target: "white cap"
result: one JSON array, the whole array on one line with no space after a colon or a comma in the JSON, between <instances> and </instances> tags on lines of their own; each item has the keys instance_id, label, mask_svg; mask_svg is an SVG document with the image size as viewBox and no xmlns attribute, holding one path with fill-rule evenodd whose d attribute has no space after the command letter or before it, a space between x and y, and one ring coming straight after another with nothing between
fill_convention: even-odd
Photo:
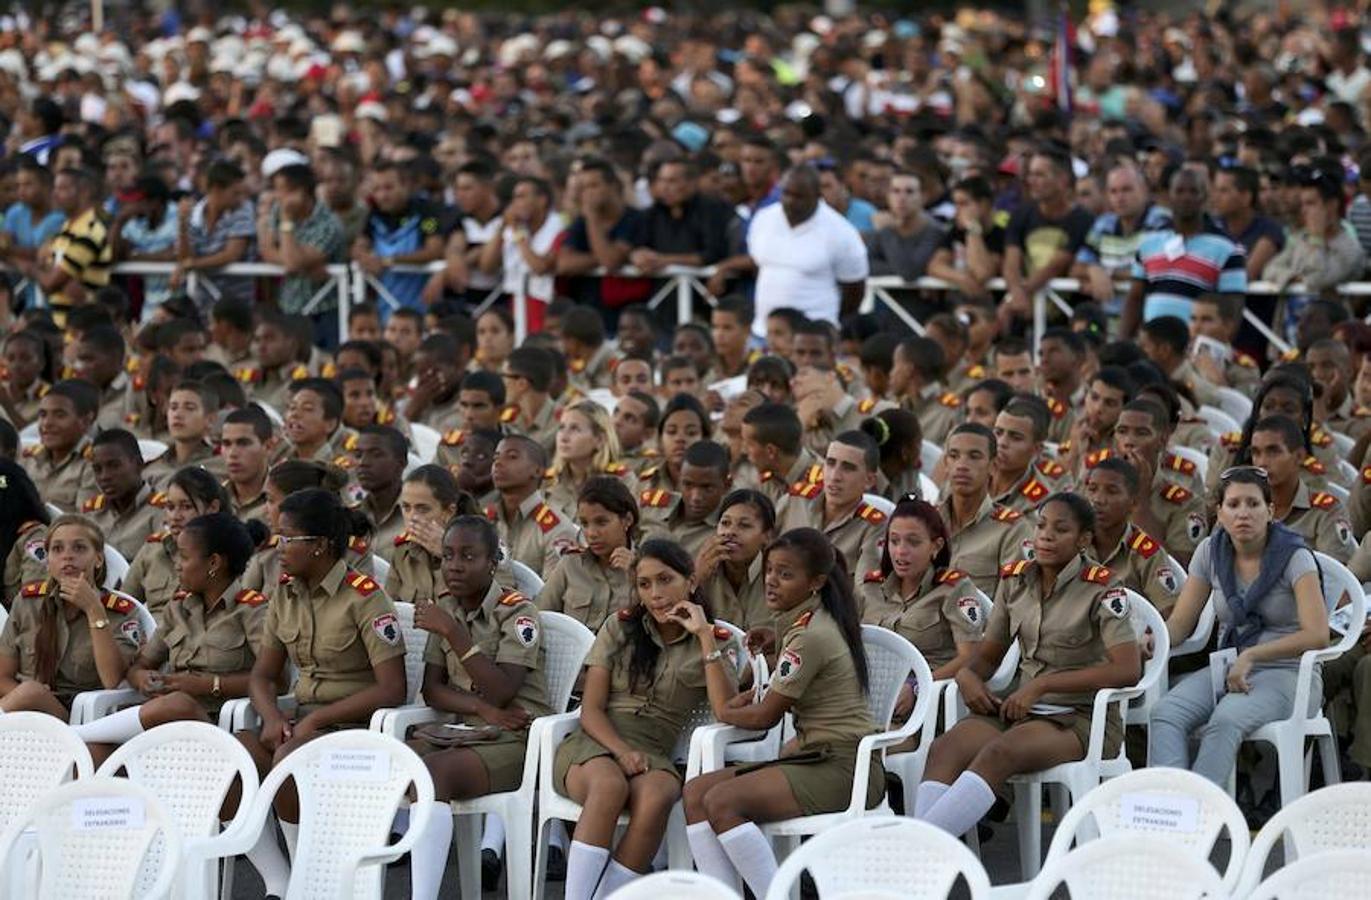
<instances>
[{"instance_id":1,"label":"white cap","mask_svg":"<svg viewBox=\"0 0 1371 900\"><path fill-rule=\"evenodd\" d=\"M355 116L359 119L369 119L380 122L386 122L388 119L388 114L384 105L379 102L373 100L370 100L359 103L355 110Z\"/></svg>"},{"instance_id":2,"label":"white cap","mask_svg":"<svg viewBox=\"0 0 1371 900\"><path fill-rule=\"evenodd\" d=\"M336 53L363 53L365 49L365 42L361 35L355 31L348 30L340 33L333 42L332 51Z\"/></svg>"},{"instance_id":3,"label":"white cap","mask_svg":"<svg viewBox=\"0 0 1371 900\"><path fill-rule=\"evenodd\" d=\"M636 63L651 53L651 48L646 42L634 35L623 35L616 39L613 44L615 52L625 57L630 61Z\"/></svg>"},{"instance_id":4,"label":"white cap","mask_svg":"<svg viewBox=\"0 0 1371 900\"><path fill-rule=\"evenodd\" d=\"M200 90L189 83L182 81L169 86L164 93L163 103L168 106L183 100L196 101L200 96Z\"/></svg>"},{"instance_id":5,"label":"white cap","mask_svg":"<svg viewBox=\"0 0 1371 900\"><path fill-rule=\"evenodd\" d=\"M306 155L296 150L289 148L279 148L268 153L263 159L261 166L262 176L268 179L285 167L296 165L309 165L310 161Z\"/></svg>"},{"instance_id":6,"label":"white cap","mask_svg":"<svg viewBox=\"0 0 1371 900\"><path fill-rule=\"evenodd\" d=\"M213 34L209 28L202 26L198 26L191 29L186 36L186 43L210 43L213 39Z\"/></svg>"}]
</instances>

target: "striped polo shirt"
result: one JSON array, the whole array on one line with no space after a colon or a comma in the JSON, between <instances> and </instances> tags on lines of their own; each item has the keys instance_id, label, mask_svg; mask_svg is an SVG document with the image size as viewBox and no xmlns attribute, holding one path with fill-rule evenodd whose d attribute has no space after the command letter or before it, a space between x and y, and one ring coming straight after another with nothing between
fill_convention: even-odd
<instances>
[{"instance_id":1,"label":"striped polo shirt","mask_svg":"<svg viewBox=\"0 0 1371 900\"><path fill-rule=\"evenodd\" d=\"M1147 234L1172 228L1171 212L1164 207L1154 204L1149 204L1140 219L1138 227L1128 235L1124 233L1123 220L1114 212L1105 212L1097 217L1076 256L1076 261L1088 265L1100 265L1111 272L1127 268L1134 260L1138 249Z\"/></svg>"},{"instance_id":2,"label":"striped polo shirt","mask_svg":"<svg viewBox=\"0 0 1371 900\"><path fill-rule=\"evenodd\" d=\"M108 223L97 207L93 207L66 223L53 241L52 247L55 261L61 269L88 289L94 291L109 284L113 259Z\"/></svg>"},{"instance_id":3,"label":"striped polo shirt","mask_svg":"<svg viewBox=\"0 0 1371 900\"><path fill-rule=\"evenodd\" d=\"M1185 238L1171 229L1146 235L1139 246L1132 268L1133 277L1144 282L1144 319L1149 320L1163 316L1176 316L1188 322L1192 300L1206 293L1245 293L1247 285L1245 252L1242 247L1228 238L1216 224L1206 218L1204 230Z\"/></svg>"}]
</instances>

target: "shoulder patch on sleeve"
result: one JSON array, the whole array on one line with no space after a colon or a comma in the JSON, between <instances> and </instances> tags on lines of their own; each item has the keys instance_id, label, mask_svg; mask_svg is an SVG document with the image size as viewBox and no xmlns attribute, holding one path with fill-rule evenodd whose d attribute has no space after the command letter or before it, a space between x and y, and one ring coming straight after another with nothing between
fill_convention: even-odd
<instances>
[{"instance_id":1,"label":"shoulder patch on sleeve","mask_svg":"<svg viewBox=\"0 0 1371 900\"><path fill-rule=\"evenodd\" d=\"M875 407L877 400L872 397L868 397L858 402L857 407L858 412L864 415L870 412Z\"/></svg>"},{"instance_id":2,"label":"shoulder patch on sleeve","mask_svg":"<svg viewBox=\"0 0 1371 900\"><path fill-rule=\"evenodd\" d=\"M1242 439L1242 433L1239 431L1233 431L1222 434L1219 439L1221 445L1228 449L1235 450L1240 446Z\"/></svg>"},{"instance_id":3,"label":"shoulder patch on sleeve","mask_svg":"<svg viewBox=\"0 0 1371 900\"><path fill-rule=\"evenodd\" d=\"M167 500L167 495L165 491L157 491L151 495L148 502L150 506L161 508L165 507Z\"/></svg>"},{"instance_id":4,"label":"shoulder patch on sleeve","mask_svg":"<svg viewBox=\"0 0 1371 900\"><path fill-rule=\"evenodd\" d=\"M560 517L545 503L541 503L532 511L532 517L543 533L548 533L560 523Z\"/></svg>"},{"instance_id":5,"label":"shoulder patch on sleeve","mask_svg":"<svg viewBox=\"0 0 1371 900\"><path fill-rule=\"evenodd\" d=\"M257 607L267 602L267 597L260 592L252 589L245 589L238 594L235 598L235 602L241 605L245 605L251 607Z\"/></svg>"},{"instance_id":6,"label":"shoulder patch on sleeve","mask_svg":"<svg viewBox=\"0 0 1371 900\"><path fill-rule=\"evenodd\" d=\"M506 406L501 412L499 417L501 422L507 424L514 422L519 413L519 406L512 404Z\"/></svg>"},{"instance_id":7,"label":"shoulder patch on sleeve","mask_svg":"<svg viewBox=\"0 0 1371 900\"><path fill-rule=\"evenodd\" d=\"M1062 418L1066 413L1068 408L1066 404L1059 400L1052 398L1047 398L1047 404L1051 415L1055 418Z\"/></svg>"},{"instance_id":8,"label":"shoulder patch on sleeve","mask_svg":"<svg viewBox=\"0 0 1371 900\"><path fill-rule=\"evenodd\" d=\"M803 628L808 626L813 616L813 610L807 610L798 617L792 625L792 627L798 627Z\"/></svg>"},{"instance_id":9,"label":"shoulder patch on sleeve","mask_svg":"<svg viewBox=\"0 0 1371 900\"><path fill-rule=\"evenodd\" d=\"M116 594L112 592L106 592L102 598L103 605L108 609L121 614L127 614L132 612L135 608L133 602L127 598Z\"/></svg>"},{"instance_id":10,"label":"shoulder patch on sleeve","mask_svg":"<svg viewBox=\"0 0 1371 900\"><path fill-rule=\"evenodd\" d=\"M378 589L377 583L370 577L352 570L344 580L351 587L364 597L370 595Z\"/></svg>"},{"instance_id":11,"label":"shoulder patch on sleeve","mask_svg":"<svg viewBox=\"0 0 1371 900\"><path fill-rule=\"evenodd\" d=\"M872 524L880 524L884 522L886 518L885 514L874 506L864 502L858 507L857 516L866 521Z\"/></svg>"},{"instance_id":12,"label":"shoulder patch on sleeve","mask_svg":"<svg viewBox=\"0 0 1371 900\"><path fill-rule=\"evenodd\" d=\"M789 491L789 495L801 497L805 499L813 499L823 493L823 485L809 482L798 482L790 486Z\"/></svg>"},{"instance_id":13,"label":"shoulder patch on sleeve","mask_svg":"<svg viewBox=\"0 0 1371 900\"><path fill-rule=\"evenodd\" d=\"M28 598L35 598L43 595L50 581L46 579L27 583L21 588L21 595Z\"/></svg>"},{"instance_id":14,"label":"shoulder patch on sleeve","mask_svg":"<svg viewBox=\"0 0 1371 900\"><path fill-rule=\"evenodd\" d=\"M1057 462L1050 460L1042 460L1036 465L1037 470L1046 477L1056 479L1065 475L1065 468Z\"/></svg>"},{"instance_id":15,"label":"shoulder patch on sleeve","mask_svg":"<svg viewBox=\"0 0 1371 900\"><path fill-rule=\"evenodd\" d=\"M863 583L880 583L884 581L885 575L878 568L867 572L863 578Z\"/></svg>"},{"instance_id":16,"label":"shoulder patch on sleeve","mask_svg":"<svg viewBox=\"0 0 1371 900\"><path fill-rule=\"evenodd\" d=\"M1337 499L1334 495L1324 492L1316 492L1311 495L1310 503L1312 507L1323 509L1328 509L1337 505Z\"/></svg>"},{"instance_id":17,"label":"shoulder patch on sleeve","mask_svg":"<svg viewBox=\"0 0 1371 900\"><path fill-rule=\"evenodd\" d=\"M1024 572L1029 564L1029 560L1024 559L1002 565L999 571L999 577L1004 578L1018 576Z\"/></svg>"},{"instance_id":18,"label":"shoulder patch on sleeve","mask_svg":"<svg viewBox=\"0 0 1371 900\"><path fill-rule=\"evenodd\" d=\"M1086 568L1082 576L1083 580L1091 583L1102 584L1107 584L1113 576L1111 570L1105 566L1092 564Z\"/></svg>"},{"instance_id":19,"label":"shoulder patch on sleeve","mask_svg":"<svg viewBox=\"0 0 1371 900\"><path fill-rule=\"evenodd\" d=\"M463 442L465 438L465 431L459 428L448 430L442 439L442 444L449 446L460 446Z\"/></svg>"},{"instance_id":20,"label":"shoulder patch on sleeve","mask_svg":"<svg viewBox=\"0 0 1371 900\"><path fill-rule=\"evenodd\" d=\"M167 532L154 532L145 539L145 543L161 543L167 536Z\"/></svg>"},{"instance_id":21,"label":"shoulder patch on sleeve","mask_svg":"<svg viewBox=\"0 0 1371 900\"><path fill-rule=\"evenodd\" d=\"M1129 615L1129 599L1126 589L1118 586L1104 591L1099 598L1105 608L1114 618L1123 619Z\"/></svg>"},{"instance_id":22,"label":"shoulder patch on sleeve","mask_svg":"<svg viewBox=\"0 0 1371 900\"><path fill-rule=\"evenodd\" d=\"M1160 549L1160 545L1145 532L1138 530L1128 543L1130 549L1137 553L1144 558L1151 558Z\"/></svg>"},{"instance_id":23,"label":"shoulder patch on sleeve","mask_svg":"<svg viewBox=\"0 0 1371 900\"><path fill-rule=\"evenodd\" d=\"M405 531L398 535L397 534L393 540L394 546L398 547L410 542L412 539L408 531Z\"/></svg>"},{"instance_id":24,"label":"shoulder patch on sleeve","mask_svg":"<svg viewBox=\"0 0 1371 900\"><path fill-rule=\"evenodd\" d=\"M1168 485L1161 489L1160 493L1163 499L1174 504L1179 505L1188 502L1193 495L1190 491L1177 485Z\"/></svg>"},{"instance_id":25,"label":"shoulder patch on sleeve","mask_svg":"<svg viewBox=\"0 0 1371 900\"><path fill-rule=\"evenodd\" d=\"M1112 450L1107 448L1088 453L1084 461L1086 468L1091 469L1095 468L1101 462L1114 456Z\"/></svg>"},{"instance_id":26,"label":"shoulder patch on sleeve","mask_svg":"<svg viewBox=\"0 0 1371 900\"><path fill-rule=\"evenodd\" d=\"M1048 492L1047 488L1035 478L1030 478L1028 482L1020 489L1019 493L1031 502L1036 502L1047 496Z\"/></svg>"},{"instance_id":27,"label":"shoulder patch on sleeve","mask_svg":"<svg viewBox=\"0 0 1371 900\"><path fill-rule=\"evenodd\" d=\"M1007 523L1018 521L1022 518L1022 513L1007 507L997 505L992 512L990 517L996 521Z\"/></svg>"},{"instance_id":28,"label":"shoulder patch on sleeve","mask_svg":"<svg viewBox=\"0 0 1371 900\"><path fill-rule=\"evenodd\" d=\"M86 500L82 505L82 512L94 512L98 511L104 507L106 503L106 499L104 494L99 494Z\"/></svg>"},{"instance_id":29,"label":"shoulder patch on sleeve","mask_svg":"<svg viewBox=\"0 0 1371 900\"><path fill-rule=\"evenodd\" d=\"M348 538L348 549L359 556L367 553L369 546L367 539L355 535Z\"/></svg>"},{"instance_id":30,"label":"shoulder patch on sleeve","mask_svg":"<svg viewBox=\"0 0 1371 900\"><path fill-rule=\"evenodd\" d=\"M289 376L292 381L302 380L309 377L309 371L307 366L303 364L297 364L290 372Z\"/></svg>"}]
</instances>

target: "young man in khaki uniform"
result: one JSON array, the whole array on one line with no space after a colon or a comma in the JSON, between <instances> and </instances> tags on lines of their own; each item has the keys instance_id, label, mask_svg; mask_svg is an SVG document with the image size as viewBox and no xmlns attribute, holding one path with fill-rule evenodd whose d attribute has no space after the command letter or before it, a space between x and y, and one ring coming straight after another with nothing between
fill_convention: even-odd
<instances>
[{"instance_id":1,"label":"young man in khaki uniform","mask_svg":"<svg viewBox=\"0 0 1371 900\"><path fill-rule=\"evenodd\" d=\"M127 560L131 560L142 547L148 534L154 531L161 518L161 509L152 503L154 492L142 477L142 462L137 439L124 429L115 429L101 432L92 443L91 467L100 493L83 502L82 512L100 527L107 545L114 548Z\"/></svg>"},{"instance_id":2,"label":"young man in khaki uniform","mask_svg":"<svg viewBox=\"0 0 1371 900\"><path fill-rule=\"evenodd\" d=\"M804 429L799 417L791 407L776 403L765 403L748 411L742 421L742 444L745 456L755 469L758 477L757 489L778 505L794 485L823 483L823 460L803 445Z\"/></svg>"},{"instance_id":3,"label":"young man in khaki uniform","mask_svg":"<svg viewBox=\"0 0 1371 900\"><path fill-rule=\"evenodd\" d=\"M825 458L822 484L804 483L793 485L777 516L777 534L796 528L811 527L820 530L843 556L856 585L862 572L871 570L879 564L881 543L886 519L885 514L865 501L863 495L874 488L879 462L879 450L870 436L857 430L840 433L830 444Z\"/></svg>"},{"instance_id":4,"label":"young man in khaki uniform","mask_svg":"<svg viewBox=\"0 0 1371 900\"><path fill-rule=\"evenodd\" d=\"M996 452L992 468L989 493L998 506L1029 515L1034 513L1039 503L1049 495L1065 488L1069 483L1068 473L1060 464L1042 457L1042 442L1046 438L1050 414L1045 403L1038 396L1018 395L996 416L993 430L996 440Z\"/></svg>"},{"instance_id":5,"label":"young man in khaki uniform","mask_svg":"<svg viewBox=\"0 0 1371 900\"><path fill-rule=\"evenodd\" d=\"M131 411L131 380L124 370L125 354L125 338L114 325L105 324L92 327L82 334L76 346L73 367L75 376L95 386L99 393L96 423L102 429L124 427L126 414Z\"/></svg>"},{"instance_id":6,"label":"young man in khaki uniform","mask_svg":"<svg viewBox=\"0 0 1371 900\"><path fill-rule=\"evenodd\" d=\"M176 471L186 466L199 465L220 478L224 477L224 465L218 449L212 441L212 425L219 409L218 395L199 381L182 381L173 388L168 399L167 412L168 431L172 441L166 452L147 463L144 469L144 477L156 491L163 491Z\"/></svg>"},{"instance_id":7,"label":"young man in khaki uniform","mask_svg":"<svg viewBox=\"0 0 1371 900\"><path fill-rule=\"evenodd\" d=\"M944 455L948 481L947 495L938 506L951 532L951 566L965 572L985 594L993 595L998 579L998 572L1004 561L1030 557L1032 550L1032 529L1025 516L1014 510L996 505L989 495L990 474L997 451L996 438L991 430L975 423L965 423L956 427L948 439Z\"/></svg>"},{"instance_id":8,"label":"young man in khaki uniform","mask_svg":"<svg viewBox=\"0 0 1371 900\"><path fill-rule=\"evenodd\" d=\"M556 565L562 549L577 545L577 530L565 512L554 510L547 505L539 488L547 461L546 453L539 442L525 435L509 435L498 444L492 466L492 480L501 497L494 509L487 510L488 517L495 523L509 559L521 562L545 579Z\"/></svg>"},{"instance_id":9,"label":"young man in khaki uniform","mask_svg":"<svg viewBox=\"0 0 1371 900\"><path fill-rule=\"evenodd\" d=\"M266 495L265 488L270 456L276 442L269 418L258 408L250 406L230 412L224 421L220 441L220 454L227 477L223 482L233 507L232 513L242 520L253 518L266 521Z\"/></svg>"},{"instance_id":10,"label":"young man in khaki uniform","mask_svg":"<svg viewBox=\"0 0 1371 900\"><path fill-rule=\"evenodd\" d=\"M1142 496L1138 473L1133 464L1118 458L1109 458L1087 472L1084 493L1095 511L1096 519L1092 556L1115 573L1124 585L1144 596L1165 616L1169 614L1177 599L1187 573L1171 560L1160 543L1134 524L1131 518Z\"/></svg>"},{"instance_id":11,"label":"young man in khaki uniform","mask_svg":"<svg viewBox=\"0 0 1371 900\"><path fill-rule=\"evenodd\" d=\"M395 539L404 532L404 521L400 510L399 499L404 471L408 460L408 442L398 430L388 426L373 425L362 427L357 436L354 476L365 493L358 504L371 519L374 527L370 542L375 554L390 563L395 551Z\"/></svg>"},{"instance_id":12,"label":"young man in khaki uniform","mask_svg":"<svg viewBox=\"0 0 1371 900\"><path fill-rule=\"evenodd\" d=\"M611 387L616 346L606 338L604 321L599 311L587 306L574 306L561 317L560 328L561 346L567 360L569 374L568 385L584 395L595 389L607 389Z\"/></svg>"},{"instance_id":13,"label":"young man in khaki uniform","mask_svg":"<svg viewBox=\"0 0 1371 900\"><path fill-rule=\"evenodd\" d=\"M263 312L259 318L252 342L254 363L237 368L233 374L242 384L249 398L284 413L287 404L289 387L293 381L310 377L309 366L297 361L299 348L287 316L277 312Z\"/></svg>"},{"instance_id":14,"label":"young man in khaki uniform","mask_svg":"<svg viewBox=\"0 0 1371 900\"><path fill-rule=\"evenodd\" d=\"M941 379L946 363L942 346L930 338L915 337L902 342L895 349L890 377L890 394L899 399L901 406L917 416L925 439L940 445L960 420L961 398L947 389Z\"/></svg>"},{"instance_id":15,"label":"young man in khaki uniform","mask_svg":"<svg viewBox=\"0 0 1371 900\"><path fill-rule=\"evenodd\" d=\"M679 495L655 489L642 492L639 501L642 512L641 531L644 539L662 538L676 541L693 557L697 555L705 543L716 531L721 504L731 485L729 473L729 453L723 446L712 441L699 441L689 447L682 462Z\"/></svg>"},{"instance_id":16,"label":"young man in khaki uniform","mask_svg":"<svg viewBox=\"0 0 1371 900\"><path fill-rule=\"evenodd\" d=\"M834 371L807 367L797 372L790 384L793 391L796 411L804 426L804 447L817 456L822 457L835 436L848 431L857 430L863 420L895 405L889 401L872 398L858 399L850 394Z\"/></svg>"},{"instance_id":17,"label":"young man in khaki uniform","mask_svg":"<svg viewBox=\"0 0 1371 900\"><path fill-rule=\"evenodd\" d=\"M549 393L556 374L553 357L546 351L535 347L521 347L515 349L503 364L501 374L505 381L507 405L501 413L501 424L511 431L529 436L543 446L548 455L554 451L557 428L556 405Z\"/></svg>"},{"instance_id":18,"label":"young man in khaki uniform","mask_svg":"<svg viewBox=\"0 0 1371 900\"><path fill-rule=\"evenodd\" d=\"M81 500L98 492L90 462L91 451L89 433L94 423L97 410L97 394L95 388L85 382L65 380L56 384L40 401L39 420L40 443L24 451L21 462L45 502L67 511L77 511Z\"/></svg>"},{"instance_id":19,"label":"young man in khaki uniform","mask_svg":"<svg viewBox=\"0 0 1371 900\"><path fill-rule=\"evenodd\" d=\"M1243 299L1240 295L1206 294L1193 299L1189 327L1191 338L1205 337L1217 342L1229 351L1226 360L1218 362L1213 355L1191 352L1170 379L1188 386L1199 404L1218 405L1218 387L1232 387L1250 398L1254 396L1261 380L1261 371L1257 361L1247 354L1232 348L1232 341L1242 324Z\"/></svg>"},{"instance_id":20,"label":"young man in khaki uniform","mask_svg":"<svg viewBox=\"0 0 1371 900\"><path fill-rule=\"evenodd\" d=\"M1301 477L1300 459L1303 454L1302 437L1299 425L1285 416L1273 416L1259 421L1254 427L1251 440L1251 456L1253 465L1266 469L1271 487L1276 520L1301 533L1311 549L1325 553L1346 564L1358 549L1347 513L1339 499L1330 493L1310 490Z\"/></svg>"},{"instance_id":21,"label":"young man in khaki uniform","mask_svg":"<svg viewBox=\"0 0 1371 900\"><path fill-rule=\"evenodd\" d=\"M459 404L459 388L470 354L463 355L465 346L452 335L445 332L435 332L425 337L414 354L412 362L413 375L402 411L408 421L424 424L442 433L465 426L463 414Z\"/></svg>"}]
</instances>

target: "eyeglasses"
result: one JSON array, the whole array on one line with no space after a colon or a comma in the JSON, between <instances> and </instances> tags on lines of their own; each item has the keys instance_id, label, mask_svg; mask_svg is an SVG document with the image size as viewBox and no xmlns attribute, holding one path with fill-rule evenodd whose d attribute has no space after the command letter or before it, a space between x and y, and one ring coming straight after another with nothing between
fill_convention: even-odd
<instances>
[{"instance_id":1,"label":"eyeglasses","mask_svg":"<svg viewBox=\"0 0 1371 900\"><path fill-rule=\"evenodd\" d=\"M1249 473L1264 482L1269 479L1269 472L1263 467L1251 465L1242 465L1230 467L1222 471L1219 477L1221 483L1225 483L1231 480L1236 476Z\"/></svg>"},{"instance_id":2,"label":"eyeglasses","mask_svg":"<svg viewBox=\"0 0 1371 900\"><path fill-rule=\"evenodd\" d=\"M526 380L525 376L513 372L503 371L499 373L499 377L505 380Z\"/></svg>"},{"instance_id":3,"label":"eyeglasses","mask_svg":"<svg viewBox=\"0 0 1371 900\"><path fill-rule=\"evenodd\" d=\"M320 540L325 539L321 536L279 536L278 541L281 545L289 545L295 543Z\"/></svg>"}]
</instances>

